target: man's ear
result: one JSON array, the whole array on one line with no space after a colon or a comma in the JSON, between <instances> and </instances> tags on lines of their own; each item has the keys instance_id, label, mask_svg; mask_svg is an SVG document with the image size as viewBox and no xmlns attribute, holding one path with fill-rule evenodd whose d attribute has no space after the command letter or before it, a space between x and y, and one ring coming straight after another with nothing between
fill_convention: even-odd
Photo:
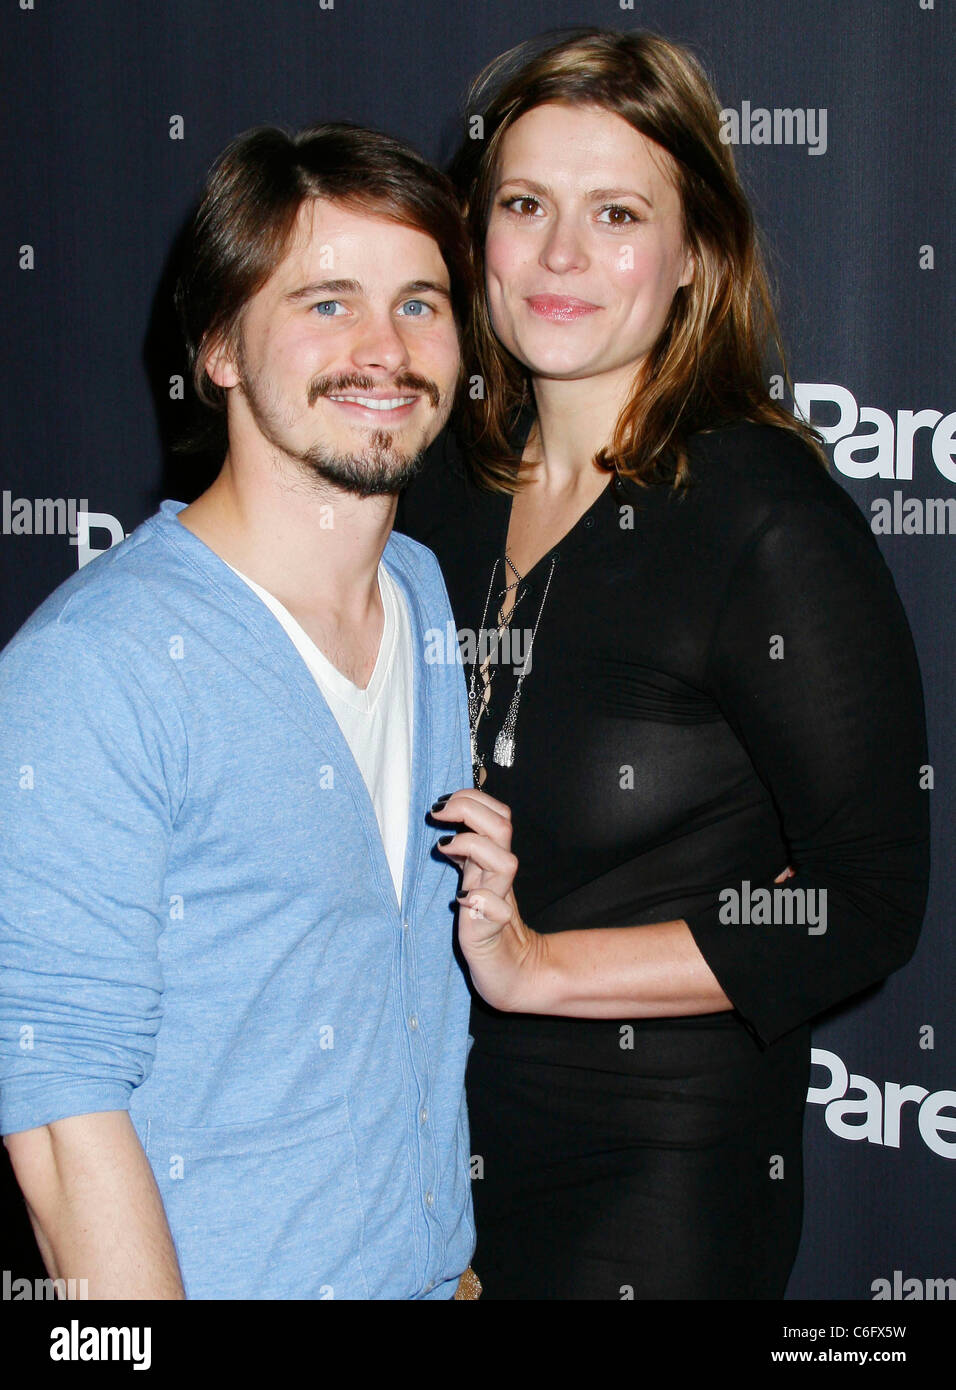
<instances>
[{"instance_id":1,"label":"man's ear","mask_svg":"<svg viewBox=\"0 0 956 1390\"><path fill-rule=\"evenodd\" d=\"M240 379L236 366L232 350L223 342L217 342L207 353L205 363L205 373L213 383L221 388L228 389L239 384Z\"/></svg>"}]
</instances>

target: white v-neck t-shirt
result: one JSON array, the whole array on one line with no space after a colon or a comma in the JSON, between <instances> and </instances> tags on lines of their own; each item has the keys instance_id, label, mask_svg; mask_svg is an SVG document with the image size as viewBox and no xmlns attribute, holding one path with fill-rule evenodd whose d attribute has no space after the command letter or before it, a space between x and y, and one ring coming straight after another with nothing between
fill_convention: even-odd
<instances>
[{"instance_id":1,"label":"white v-neck t-shirt","mask_svg":"<svg viewBox=\"0 0 956 1390\"><path fill-rule=\"evenodd\" d=\"M326 700L359 767L373 804L399 905L402 900L403 870L407 840L414 710L414 668L411 632L404 596L382 562L378 569L378 583L384 611L384 627L376 662L366 689L354 685L327 659L289 611L273 595L230 565L275 615L298 650Z\"/></svg>"}]
</instances>

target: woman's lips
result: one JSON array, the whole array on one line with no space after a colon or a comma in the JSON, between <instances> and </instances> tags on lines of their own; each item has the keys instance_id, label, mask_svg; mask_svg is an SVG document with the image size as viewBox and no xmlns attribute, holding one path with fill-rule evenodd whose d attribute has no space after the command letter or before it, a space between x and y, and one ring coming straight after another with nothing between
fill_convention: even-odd
<instances>
[{"instance_id":1,"label":"woman's lips","mask_svg":"<svg viewBox=\"0 0 956 1390\"><path fill-rule=\"evenodd\" d=\"M566 322L580 318L598 311L601 307L590 302L571 297L546 294L527 297L526 302L533 313L553 321Z\"/></svg>"}]
</instances>

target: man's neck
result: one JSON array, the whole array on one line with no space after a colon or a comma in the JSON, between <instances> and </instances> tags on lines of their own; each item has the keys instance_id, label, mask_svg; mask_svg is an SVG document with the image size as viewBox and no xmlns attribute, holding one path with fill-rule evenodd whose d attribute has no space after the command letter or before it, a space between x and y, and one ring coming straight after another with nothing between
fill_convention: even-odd
<instances>
[{"instance_id":1,"label":"man's neck","mask_svg":"<svg viewBox=\"0 0 956 1390\"><path fill-rule=\"evenodd\" d=\"M322 615L326 622L360 625L378 604L377 570L393 524L396 504L395 496L358 497L323 481L289 476L271 459L256 467L243 462L241 469L228 454L218 478L203 495L179 514L179 520L222 559L275 596L293 615Z\"/></svg>"}]
</instances>

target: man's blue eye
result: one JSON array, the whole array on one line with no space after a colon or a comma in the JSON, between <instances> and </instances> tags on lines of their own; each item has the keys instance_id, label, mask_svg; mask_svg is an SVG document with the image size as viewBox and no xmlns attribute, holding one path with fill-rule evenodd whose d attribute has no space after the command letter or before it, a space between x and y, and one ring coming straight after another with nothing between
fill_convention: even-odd
<instances>
[{"instance_id":1,"label":"man's blue eye","mask_svg":"<svg viewBox=\"0 0 956 1390\"><path fill-rule=\"evenodd\" d=\"M332 317L337 315L333 312L340 303L337 301L324 301L313 306L318 312L320 316Z\"/></svg>"}]
</instances>

